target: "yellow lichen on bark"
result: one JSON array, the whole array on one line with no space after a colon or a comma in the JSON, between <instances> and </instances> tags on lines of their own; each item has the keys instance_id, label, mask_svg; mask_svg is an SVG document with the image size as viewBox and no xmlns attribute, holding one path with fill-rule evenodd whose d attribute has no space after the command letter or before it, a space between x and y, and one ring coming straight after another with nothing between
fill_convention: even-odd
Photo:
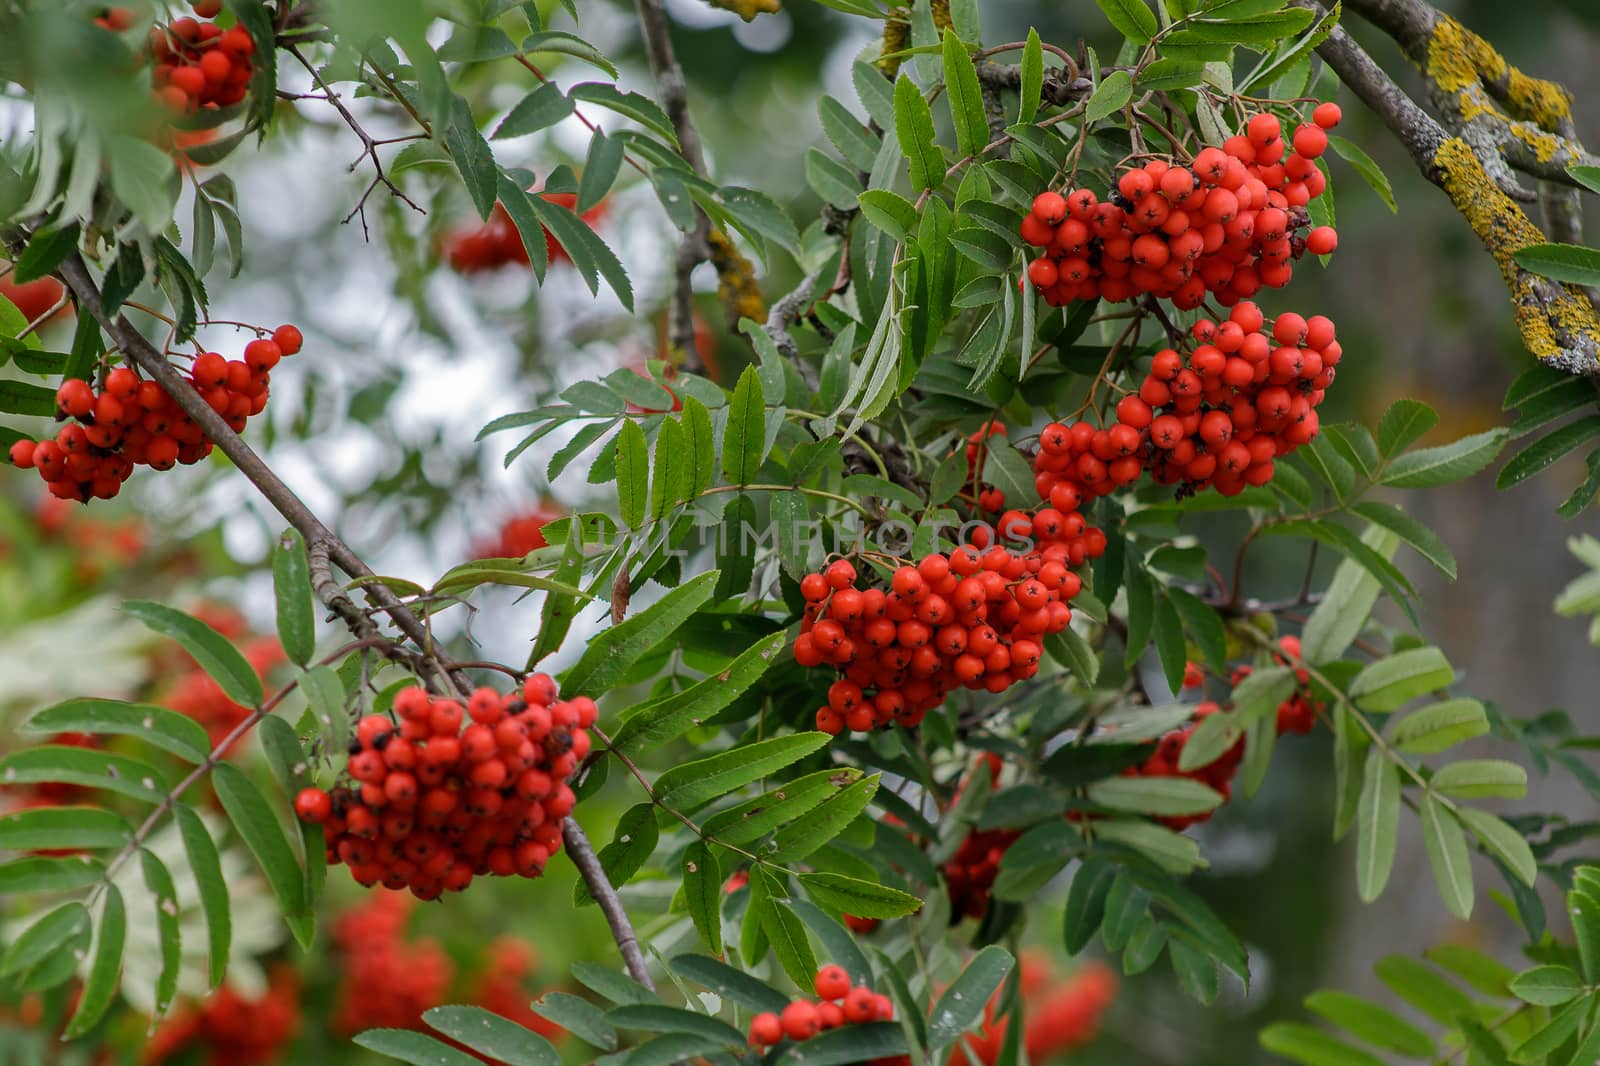
<instances>
[{"instance_id":1,"label":"yellow lichen on bark","mask_svg":"<svg viewBox=\"0 0 1600 1066\"><path fill-rule=\"evenodd\" d=\"M719 295L727 312L730 324L736 324L740 318L749 318L760 323L766 316L766 305L760 286L754 275L753 266L724 232L713 228L708 235L712 253L711 261L719 277Z\"/></svg>"},{"instance_id":2,"label":"yellow lichen on bark","mask_svg":"<svg viewBox=\"0 0 1600 1066\"><path fill-rule=\"evenodd\" d=\"M904 19L890 18L885 21L880 50L880 56L875 65L890 79L896 77L902 61L896 54L908 48L910 44L910 22Z\"/></svg>"},{"instance_id":3,"label":"yellow lichen on bark","mask_svg":"<svg viewBox=\"0 0 1600 1066\"><path fill-rule=\"evenodd\" d=\"M1555 157L1561 146L1561 139L1556 135L1532 128L1525 124L1515 124L1510 127L1511 135L1524 143L1532 150L1535 159L1541 163L1547 163Z\"/></svg>"},{"instance_id":4,"label":"yellow lichen on bark","mask_svg":"<svg viewBox=\"0 0 1600 1066\"><path fill-rule=\"evenodd\" d=\"M711 6L731 11L747 22L751 21L758 15L764 13L775 13L781 10L779 0L708 0Z\"/></svg>"},{"instance_id":5,"label":"yellow lichen on bark","mask_svg":"<svg viewBox=\"0 0 1600 1066\"><path fill-rule=\"evenodd\" d=\"M1555 132L1571 119L1571 94L1557 83L1529 76L1507 62L1491 44L1453 18L1440 15L1429 40L1424 74L1444 92L1458 94L1467 118L1483 111L1483 105L1471 99L1466 90L1478 83L1495 86L1504 95L1506 110L1512 117L1533 122L1545 130Z\"/></svg>"},{"instance_id":6,"label":"yellow lichen on bark","mask_svg":"<svg viewBox=\"0 0 1600 1066\"><path fill-rule=\"evenodd\" d=\"M909 18L901 12L895 12L885 22L880 46L879 57L875 62L879 69L889 78L895 78L902 63L902 57L895 55L911 47L911 26ZM941 32L953 26L949 0L931 0L929 10L934 27Z\"/></svg>"},{"instance_id":7,"label":"yellow lichen on bark","mask_svg":"<svg viewBox=\"0 0 1600 1066\"><path fill-rule=\"evenodd\" d=\"M1467 220L1497 264L1511 293L1518 327L1528 349L1542 360L1559 356L1575 338L1600 344L1600 319L1589 300L1574 288L1549 282L1519 268L1512 255L1528 245L1544 243L1547 237L1490 177L1468 143L1460 138L1445 139L1432 159L1441 176L1441 185L1455 207Z\"/></svg>"}]
</instances>

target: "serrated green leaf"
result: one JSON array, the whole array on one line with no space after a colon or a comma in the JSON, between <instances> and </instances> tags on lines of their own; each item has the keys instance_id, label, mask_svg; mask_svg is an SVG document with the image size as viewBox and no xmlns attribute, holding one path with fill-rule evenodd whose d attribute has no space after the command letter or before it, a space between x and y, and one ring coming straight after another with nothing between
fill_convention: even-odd
<instances>
[{"instance_id":1,"label":"serrated green leaf","mask_svg":"<svg viewBox=\"0 0 1600 1066\"><path fill-rule=\"evenodd\" d=\"M1349 696L1358 706L1370 711L1384 712L1396 710L1420 695L1448 687L1454 678L1454 671L1438 647L1428 646L1406 650L1376 661L1362 670L1349 685Z\"/></svg>"},{"instance_id":2,"label":"serrated green leaf","mask_svg":"<svg viewBox=\"0 0 1600 1066\"><path fill-rule=\"evenodd\" d=\"M721 917L722 875L715 855L703 841L694 841L685 851L682 863L682 882L686 904L696 928L711 951L720 953L722 949L722 921Z\"/></svg>"},{"instance_id":3,"label":"serrated green leaf","mask_svg":"<svg viewBox=\"0 0 1600 1066\"><path fill-rule=\"evenodd\" d=\"M644 653L666 639L709 599L719 575L715 570L694 578L669 592L649 608L602 632L589 641L582 658L559 677L562 694L598 696L618 683Z\"/></svg>"},{"instance_id":4,"label":"serrated green leaf","mask_svg":"<svg viewBox=\"0 0 1600 1066\"><path fill-rule=\"evenodd\" d=\"M1212 810L1222 802L1221 794L1200 781L1179 777L1136 777L1110 777L1087 787L1087 796L1091 802L1111 810L1162 816L1177 816L1201 814Z\"/></svg>"},{"instance_id":5,"label":"serrated green leaf","mask_svg":"<svg viewBox=\"0 0 1600 1066\"><path fill-rule=\"evenodd\" d=\"M830 739L827 733L803 732L742 745L716 755L675 766L661 775L656 782L656 800L662 807L689 813L716 798L768 775L803 758L825 745Z\"/></svg>"},{"instance_id":6,"label":"serrated green leaf","mask_svg":"<svg viewBox=\"0 0 1600 1066\"><path fill-rule=\"evenodd\" d=\"M928 1030L929 1048L943 1048L982 1020L987 1003L1016 964L1012 954L997 945L990 945L975 955L962 972L940 996L931 1013Z\"/></svg>"},{"instance_id":7,"label":"serrated green leaf","mask_svg":"<svg viewBox=\"0 0 1600 1066\"><path fill-rule=\"evenodd\" d=\"M353 1044L415 1066L480 1066L480 1060L425 1034L402 1029L381 1028L367 1030L353 1037Z\"/></svg>"},{"instance_id":8,"label":"serrated green leaf","mask_svg":"<svg viewBox=\"0 0 1600 1066\"><path fill-rule=\"evenodd\" d=\"M1095 122L1108 117L1122 110L1132 98L1133 83L1131 74L1125 70L1116 70L1106 75L1095 89L1086 106L1085 119L1090 122Z\"/></svg>"},{"instance_id":9,"label":"serrated green leaf","mask_svg":"<svg viewBox=\"0 0 1600 1066\"><path fill-rule=\"evenodd\" d=\"M1519 973L1510 983L1510 990L1513 995L1527 1003L1542 1006L1554 1006L1569 1002L1584 992L1583 983L1578 974L1566 966L1556 965L1542 965Z\"/></svg>"},{"instance_id":10,"label":"serrated green leaf","mask_svg":"<svg viewBox=\"0 0 1600 1066\"><path fill-rule=\"evenodd\" d=\"M89 1031L104 1017L112 1002L119 984L126 936L126 909L122 894L115 884L107 883L104 893L104 905L95 926L91 963L75 1010L65 1029L64 1036L69 1039L78 1037Z\"/></svg>"},{"instance_id":11,"label":"serrated green leaf","mask_svg":"<svg viewBox=\"0 0 1600 1066\"><path fill-rule=\"evenodd\" d=\"M941 46L946 96L957 138L957 145L963 156L974 158L980 156L990 137L984 104L975 66L965 46L953 30L945 28Z\"/></svg>"},{"instance_id":12,"label":"serrated green leaf","mask_svg":"<svg viewBox=\"0 0 1600 1066\"><path fill-rule=\"evenodd\" d=\"M789 999L776 989L749 975L715 959L700 955L685 954L673 957L668 964L674 972L753 1012L780 1012L789 1003Z\"/></svg>"},{"instance_id":13,"label":"serrated green leaf","mask_svg":"<svg viewBox=\"0 0 1600 1066\"><path fill-rule=\"evenodd\" d=\"M1106 18L1124 37L1137 44L1147 44L1159 29L1155 15L1143 0L1095 0Z\"/></svg>"},{"instance_id":14,"label":"serrated green leaf","mask_svg":"<svg viewBox=\"0 0 1600 1066\"><path fill-rule=\"evenodd\" d=\"M911 186L918 192L937 188L943 181L944 164L936 143L931 111L919 88L907 75L903 74L895 81L893 97L894 123L899 147L909 162Z\"/></svg>"},{"instance_id":15,"label":"serrated green leaf","mask_svg":"<svg viewBox=\"0 0 1600 1066\"><path fill-rule=\"evenodd\" d=\"M816 872L798 874L802 886L811 897L821 904L855 916L869 918L898 918L922 908L922 900L915 896L891 887L837 873Z\"/></svg>"},{"instance_id":16,"label":"serrated green leaf","mask_svg":"<svg viewBox=\"0 0 1600 1066\"><path fill-rule=\"evenodd\" d=\"M1399 487L1430 487L1449 483L1474 475L1487 467L1502 450L1508 438L1508 431L1502 427L1462 438L1448 445L1412 451L1399 456L1391 462L1382 479L1383 484Z\"/></svg>"}]
</instances>

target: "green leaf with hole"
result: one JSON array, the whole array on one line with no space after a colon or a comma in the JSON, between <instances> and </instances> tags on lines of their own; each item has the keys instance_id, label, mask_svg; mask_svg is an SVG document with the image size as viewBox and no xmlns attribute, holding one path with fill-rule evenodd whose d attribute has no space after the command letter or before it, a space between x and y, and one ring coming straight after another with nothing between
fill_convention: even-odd
<instances>
[{"instance_id":1,"label":"green leaf with hole","mask_svg":"<svg viewBox=\"0 0 1600 1066\"><path fill-rule=\"evenodd\" d=\"M163 707L108 699L81 698L66 701L37 713L24 724L22 731L33 734L84 733L96 735L117 735L137 737L153 746L191 763L201 763L210 754L211 744L204 728L192 718Z\"/></svg>"},{"instance_id":2,"label":"green leaf with hole","mask_svg":"<svg viewBox=\"0 0 1600 1066\"><path fill-rule=\"evenodd\" d=\"M119 984L126 938L126 909L122 894L115 884L108 883L105 888L103 907L96 924L89 968L77 1006L62 1035L70 1040L91 1030L105 1015L113 1000Z\"/></svg>"}]
</instances>

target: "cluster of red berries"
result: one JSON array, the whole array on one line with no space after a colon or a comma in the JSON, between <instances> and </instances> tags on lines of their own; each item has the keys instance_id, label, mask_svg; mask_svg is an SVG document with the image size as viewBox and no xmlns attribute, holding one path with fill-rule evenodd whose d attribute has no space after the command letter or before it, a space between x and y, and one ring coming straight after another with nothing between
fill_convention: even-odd
<instances>
[{"instance_id":1,"label":"cluster of red berries","mask_svg":"<svg viewBox=\"0 0 1600 1066\"><path fill-rule=\"evenodd\" d=\"M1100 962L1088 962L1063 979L1056 977L1046 959L1032 951L1022 953L1020 986L1024 1023L1023 1044L1030 1062L1052 1061L1091 1042L1098 1033L1101 1017L1116 995L1119 983L1115 972ZM986 1006L985 1020L978 1033L965 1036L952 1050L946 1066L992 1066L1000 1060L1011 1018L1006 1016L996 1017L1000 996L998 989Z\"/></svg>"},{"instance_id":2,"label":"cluster of red berries","mask_svg":"<svg viewBox=\"0 0 1600 1066\"><path fill-rule=\"evenodd\" d=\"M98 518L82 508L75 508L67 501L51 495L40 498L34 513L36 525L42 539L61 543L70 549L73 572L84 583L93 583L108 573L121 572L131 567L145 551L147 540L145 527L139 518L131 516L114 520ZM0 542L0 557L8 553L10 545Z\"/></svg>"},{"instance_id":3,"label":"cluster of red berries","mask_svg":"<svg viewBox=\"0 0 1600 1066\"><path fill-rule=\"evenodd\" d=\"M816 727L824 732L865 731L898 723L912 729L956 687L998 692L1037 673L1044 635L1064 630L1071 618L1069 603L1081 588L1081 579L1067 567L1105 550L1104 534L1084 528L1081 517L1045 510L1029 519L1014 512L1002 520L1002 531L1026 527L1035 548L1023 554L998 544L983 549L969 544L947 554L931 553L914 566L902 566L893 573L889 590L855 587L858 572L848 560L836 560L824 572L805 575L800 585L806 606L794 650L796 661L807 668L827 664L843 675L829 687L828 704L816 713Z\"/></svg>"},{"instance_id":4,"label":"cluster of red berries","mask_svg":"<svg viewBox=\"0 0 1600 1066\"><path fill-rule=\"evenodd\" d=\"M19 468L36 468L55 497L82 502L113 498L138 464L164 471L179 463L194 464L210 453L214 444L158 383L142 378L130 367L117 367L106 374L100 389L81 379L67 379L57 391L58 419L68 420L53 440L15 442L10 449L10 461ZM270 371L282 357L299 352L303 338L296 326L284 325L270 336L247 343L241 360L228 360L214 351L196 355L187 380L204 399L236 431L242 431L249 417L262 412L268 400Z\"/></svg>"},{"instance_id":5,"label":"cluster of red berries","mask_svg":"<svg viewBox=\"0 0 1600 1066\"><path fill-rule=\"evenodd\" d=\"M360 720L346 767L353 783L332 790L304 789L295 801L301 819L325 825L328 861L346 863L357 883L409 889L422 900L465 889L475 875L538 877L562 843L561 822L574 808L575 798L568 782L592 743L588 731L598 714L592 699L558 700L555 682L546 674L534 674L516 692L502 694L486 687L474 691L464 708L458 700L430 697L420 686L398 692L393 705L400 724L381 714Z\"/></svg>"},{"instance_id":6,"label":"cluster of red berries","mask_svg":"<svg viewBox=\"0 0 1600 1066\"><path fill-rule=\"evenodd\" d=\"M750 1022L749 1043L753 1046L773 1046L786 1038L798 1042L807 1040L822 1032L848 1025L892 1020L894 1013L893 1004L890 998L863 985L853 985L848 972L841 966L830 964L818 969L813 986L818 1000L796 999L779 1013L766 1012L755 1015ZM910 1061L904 1057L870 1060L887 1066Z\"/></svg>"},{"instance_id":7,"label":"cluster of red berries","mask_svg":"<svg viewBox=\"0 0 1600 1066\"><path fill-rule=\"evenodd\" d=\"M978 482L980 464L990 438L997 436L1004 437L1008 432L1003 424L992 421L969 434L966 444L966 456L968 468L967 479L968 484L978 483L977 501L981 510L988 513L998 513L1005 507L1006 499L1003 490L991 485Z\"/></svg>"},{"instance_id":8,"label":"cluster of red berries","mask_svg":"<svg viewBox=\"0 0 1600 1066\"><path fill-rule=\"evenodd\" d=\"M414 902L404 894L380 890L333 922L332 940L342 968L331 1027L343 1036L374 1028L421 1029L421 1013L445 1002L455 968L439 943L431 939L407 940L405 927Z\"/></svg>"},{"instance_id":9,"label":"cluster of red berries","mask_svg":"<svg viewBox=\"0 0 1600 1066\"><path fill-rule=\"evenodd\" d=\"M519 558L548 544L542 531L547 524L562 517L562 512L551 503L541 503L537 507L506 520L493 537L480 540L473 548L474 558Z\"/></svg>"},{"instance_id":10,"label":"cluster of red berries","mask_svg":"<svg viewBox=\"0 0 1600 1066\"><path fill-rule=\"evenodd\" d=\"M225 30L213 22L184 17L150 30L149 47L153 62L152 81L159 99L176 113L227 107L241 102L247 94L254 69L255 42L242 25ZM191 7L206 20L221 12L220 0L194 0Z\"/></svg>"},{"instance_id":11,"label":"cluster of red berries","mask_svg":"<svg viewBox=\"0 0 1600 1066\"><path fill-rule=\"evenodd\" d=\"M991 889L998 876L1000 864L1006 851L1021 835L1021 831L1014 829L974 830L968 834L952 857L941 869L951 907L950 920L954 925L967 916L981 921L987 912L991 899ZM971 773L988 770L991 787L998 784L1003 762L996 753L983 753ZM958 801L971 777L956 790L951 803Z\"/></svg>"},{"instance_id":12,"label":"cluster of red berries","mask_svg":"<svg viewBox=\"0 0 1600 1066\"><path fill-rule=\"evenodd\" d=\"M153 663L153 673L160 678L174 678L171 688L157 697L157 702L194 719L202 725L214 745L248 717L251 709L233 701L210 675L186 652L174 646L164 646ZM244 617L230 608L206 605L193 613L216 629L239 649L258 676L265 682L267 674L288 661L277 638L252 634Z\"/></svg>"},{"instance_id":13,"label":"cluster of red berries","mask_svg":"<svg viewBox=\"0 0 1600 1066\"><path fill-rule=\"evenodd\" d=\"M273 968L268 989L258 998L246 997L226 983L197 1005L181 1008L170 1015L148 1039L140 1061L143 1066L160 1066L173 1061L202 1062L209 1066L266 1066L283 1061L282 1054L300 1028L299 978L290 966L280 965ZM193 1059L188 1053L197 1048L205 1050L204 1059Z\"/></svg>"},{"instance_id":14,"label":"cluster of red berries","mask_svg":"<svg viewBox=\"0 0 1600 1066\"><path fill-rule=\"evenodd\" d=\"M1159 484L1181 484L1185 494L1213 487L1225 495L1236 495L1248 485L1265 485L1273 476L1275 459L1309 442L1320 431L1317 411L1343 354L1332 321L1321 315L1306 318L1288 311L1269 322L1256 304L1247 301L1235 304L1225 322L1198 321L1191 330L1197 345L1187 356L1169 348L1157 353L1137 394L1125 395L1116 406L1117 422L1103 430L1086 423L1046 425L1034 463L1037 490L1057 507L1106 494L1149 470Z\"/></svg>"},{"instance_id":15,"label":"cluster of red berries","mask_svg":"<svg viewBox=\"0 0 1600 1066\"><path fill-rule=\"evenodd\" d=\"M1276 708L1276 729L1279 736L1289 733L1304 735L1310 733L1315 727L1318 715L1324 707L1324 703L1314 697L1309 684L1309 671L1299 667L1296 671L1297 690ZM1283 666L1301 657L1301 644L1299 636L1289 635L1277 641L1284 654L1274 654L1274 660ZM1253 672L1249 665L1241 665L1234 668L1229 677L1229 686L1236 687ZM1203 676L1195 664L1190 664L1201 679L1192 682L1187 667L1184 684L1185 689L1203 685Z\"/></svg>"},{"instance_id":16,"label":"cluster of red berries","mask_svg":"<svg viewBox=\"0 0 1600 1066\"><path fill-rule=\"evenodd\" d=\"M1310 217L1305 205L1324 191L1326 180L1315 161L1328 147L1327 131L1341 119L1339 106L1328 102L1315 109L1312 122L1298 126L1287 144L1279 118L1266 112L1252 116L1241 133L1216 146L1204 147L1188 165L1156 159L1122 172L1108 201L1087 188L1039 194L1021 225L1022 239L1045 251L1028 265L1028 278L1050 304L1060 307L1074 300L1102 298L1116 303L1149 293L1187 310L1199 307L1209 291L1226 305L1251 297L1263 287L1284 287L1292 277L1294 260L1307 251L1325 255L1335 249L1338 239L1332 227L1320 227L1300 236Z\"/></svg>"},{"instance_id":17,"label":"cluster of red berries","mask_svg":"<svg viewBox=\"0 0 1600 1066\"><path fill-rule=\"evenodd\" d=\"M492 271L511 264L530 265L530 258L518 229L503 205L496 203L488 222L456 230L446 237L444 251L451 268L464 274ZM544 232L548 260L553 263L568 259L565 250L546 228ZM577 200L575 193L536 193L549 202L570 209L575 209ZM606 214L606 205L602 201L583 214L582 220L591 226Z\"/></svg>"},{"instance_id":18,"label":"cluster of red berries","mask_svg":"<svg viewBox=\"0 0 1600 1066\"><path fill-rule=\"evenodd\" d=\"M1183 750L1201 720L1221 710L1220 704L1210 701L1203 701L1195 706L1194 721L1161 737L1154 752L1142 764L1123 770L1124 776L1181 777L1201 782L1219 793L1225 801L1231 796L1231 784L1244 755L1244 741L1242 737L1208 765L1182 771L1179 766ZM1158 817L1158 821L1175 830L1181 830L1210 819L1215 810L1192 815Z\"/></svg>"}]
</instances>

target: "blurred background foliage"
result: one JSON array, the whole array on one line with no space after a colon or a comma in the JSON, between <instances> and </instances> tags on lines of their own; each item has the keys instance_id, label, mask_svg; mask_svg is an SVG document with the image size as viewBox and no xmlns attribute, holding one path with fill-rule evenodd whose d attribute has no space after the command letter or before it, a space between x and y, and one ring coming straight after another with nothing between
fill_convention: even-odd
<instances>
[{"instance_id":1,"label":"blurred background foliage","mask_svg":"<svg viewBox=\"0 0 1600 1066\"><path fill-rule=\"evenodd\" d=\"M554 387L660 356L670 265L668 225L648 187L625 174L598 225L632 271L638 301L630 317L608 292L592 298L574 273L557 266L540 289L525 269L463 276L446 267L441 251L451 231L476 222L456 186L430 200L401 160L391 169L427 212L374 196L369 241L357 221L341 224L368 178L347 169L358 145L324 104L280 102L275 135L233 157L249 260L240 278L211 285L215 317L301 325L308 355L274 376L274 399L256 434L274 468L382 572L427 581L547 497L568 509L600 500L578 461L551 485L539 455L502 469L506 441L473 442L478 427L501 413L529 408ZM1357 906L1347 853L1327 846L1330 761L1324 736L1278 749L1279 765L1254 801L1232 803L1200 832L1214 868L1195 883L1251 949L1257 980L1247 999L1236 987L1211 1011L1182 998L1164 971L1125 983L1100 1040L1071 1061L1229 1066L1267 1061L1254 1036L1264 1022L1291 1015L1318 984L1377 994L1371 960L1449 940L1495 952L1520 942L1512 923L1491 906L1463 925L1438 912L1418 840L1402 840L1394 887L1380 907ZM35 478L0 477L0 728L46 701L54 677L91 653L104 695L151 685L149 649L122 631L108 605L156 586L166 600L203 597L236 605L262 629L270 629L270 586L261 569L278 522L218 460L134 484L114 506L98 505L88 555L36 519ZM1397 396L1423 398L1444 415L1431 443L1500 423L1504 385L1526 364L1496 272L1464 223L1365 109L1344 95L1347 137L1363 145L1392 177L1399 215L1338 164L1339 265L1296 288L1294 300L1336 319L1349 357L1326 418L1373 420ZM1450 586L1419 562L1411 566L1438 643L1469 671L1468 687L1517 718L1565 707L1583 733L1600 731L1600 663L1579 622L1554 617L1549 604L1580 569L1562 543L1597 518L1564 524L1551 513L1581 477L1577 462L1499 493L1486 476L1403 500L1443 536L1460 561L1461 580ZM804 182L804 150L821 136L813 105L823 90L850 101L849 63L876 42L867 23L800 0L750 23L694 0L668 2L699 128L718 179L767 190L804 225L821 207ZM537 886L486 886L444 909L422 907L414 922L468 969L488 938L509 934L533 943L545 973L563 973L572 959L610 958L611 945L594 909L569 914L570 865ZM1600 140L1600 5L1592 0L1459 0L1438 5L1495 43L1513 63L1570 87L1584 139ZM1115 46L1096 6L985 0L985 39L1018 40L1034 25L1047 41ZM584 33L623 65L623 87L650 91L631 6L581 3ZM467 627L488 658L516 661L537 627L537 605L503 593ZM496 146L502 159L546 176L560 164L580 166L588 132L568 124ZM716 377L731 383L750 351L723 319L709 266L695 277ZM484 64L463 82L479 113L508 109L535 81L513 64ZM1250 583L1263 598L1296 590L1304 550L1282 542L1254 553ZM1527 807L1578 811L1593 802L1560 776L1534 781ZM293 1062L355 1062L365 1053L308 1028ZM1351 29L1406 86L1421 84L1396 49L1351 19ZM615 783L584 808L597 838L628 799ZM26 129L27 109L0 101L0 134L13 146ZM328 1002L326 959L305 962L310 1004ZM137 551L103 550L118 523L137 532ZM1030 927L1050 947L1060 918L1045 912ZM224 351L236 345L234 331L217 325L201 336ZM568 60L549 67L561 83L586 79ZM788 290L794 276L762 277L768 295ZM1209 533L1214 547L1238 534L1222 521ZM284 70L285 87L305 89L303 72Z\"/></svg>"}]
</instances>

